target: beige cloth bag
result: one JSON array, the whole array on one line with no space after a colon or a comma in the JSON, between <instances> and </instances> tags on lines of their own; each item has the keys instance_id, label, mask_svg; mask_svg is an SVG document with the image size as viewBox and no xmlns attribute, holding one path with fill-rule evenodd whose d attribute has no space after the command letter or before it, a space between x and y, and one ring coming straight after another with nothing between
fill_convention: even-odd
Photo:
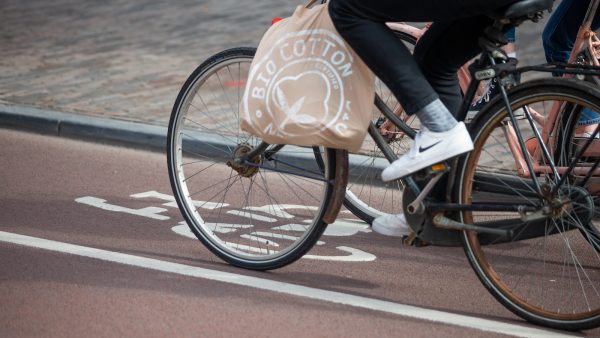
<instances>
[{"instance_id":1,"label":"beige cloth bag","mask_svg":"<svg viewBox=\"0 0 600 338\"><path fill-rule=\"evenodd\" d=\"M374 95L374 75L362 61L337 33L330 18L326 4L312 7L299 6L291 17L282 20L272 26L262 38L252 64L240 108L241 114L241 128L271 144L290 144L306 146L321 146L358 151L365 137L372 114Z\"/></svg>"}]
</instances>

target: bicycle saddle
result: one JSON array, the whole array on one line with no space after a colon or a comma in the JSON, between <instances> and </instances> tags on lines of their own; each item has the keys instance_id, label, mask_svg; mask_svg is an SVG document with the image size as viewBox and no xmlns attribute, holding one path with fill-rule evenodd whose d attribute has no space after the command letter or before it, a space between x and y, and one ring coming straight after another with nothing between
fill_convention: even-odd
<instances>
[{"instance_id":1,"label":"bicycle saddle","mask_svg":"<svg viewBox=\"0 0 600 338\"><path fill-rule=\"evenodd\" d=\"M502 7L494 12L491 16L495 19L499 19L503 18L510 19L515 19L519 18L526 17L540 11L547 10L551 9L553 4L554 0L521 0L514 3L510 5Z\"/></svg>"}]
</instances>

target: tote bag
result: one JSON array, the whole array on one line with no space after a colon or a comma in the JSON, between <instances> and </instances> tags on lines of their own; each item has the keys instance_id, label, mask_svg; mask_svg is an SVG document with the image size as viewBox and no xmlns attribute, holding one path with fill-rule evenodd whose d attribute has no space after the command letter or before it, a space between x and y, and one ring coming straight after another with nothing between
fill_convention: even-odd
<instances>
[{"instance_id":1,"label":"tote bag","mask_svg":"<svg viewBox=\"0 0 600 338\"><path fill-rule=\"evenodd\" d=\"M323 146L356 152L360 149L368 128L374 99L374 75L337 32L334 27L325 4L312 7L298 6L293 15L274 24L262 38L252 63L240 109L241 129L254 135L271 144L291 144L305 146Z\"/></svg>"}]
</instances>

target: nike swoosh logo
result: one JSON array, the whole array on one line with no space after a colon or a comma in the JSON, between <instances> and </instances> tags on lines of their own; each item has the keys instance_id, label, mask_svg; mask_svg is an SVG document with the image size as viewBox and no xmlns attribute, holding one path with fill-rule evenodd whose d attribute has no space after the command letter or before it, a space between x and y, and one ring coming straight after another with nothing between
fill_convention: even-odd
<instances>
[{"instance_id":1,"label":"nike swoosh logo","mask_svg":"<svg viewBox=\"0 0 600 338\"><path fill-rule=\"evenodd\" d=\"M429 149L442 142L441 140L437 142L426 147L419 147L419 152L423 152Z\"/></svg>"}]
</instances>

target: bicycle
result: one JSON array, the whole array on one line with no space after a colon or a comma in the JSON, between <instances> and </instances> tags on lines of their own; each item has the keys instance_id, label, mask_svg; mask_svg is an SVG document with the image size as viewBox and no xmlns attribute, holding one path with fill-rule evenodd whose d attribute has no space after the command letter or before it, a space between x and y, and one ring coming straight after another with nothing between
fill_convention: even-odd
<instances>
[{"instance_id":1,"label":"bicycle","mask_svg":"<svg viewBox=\"0 0 600 338\"><path fill-rule=\"evenodd\" d=\"M598 244L592 221L594 204L585 186L599 170L600 158L584 156L599 132L598 127L591 138L577 139L574 134L577 119L583 108L600 111L600 92L593 86L570 79L545 79L518 84L519 75L536 67L516 68L515 62L496 63L498 36L486 34L484 39L494 42L486 46L483 55L471 70L475 80L469 86L461 114L466 115L478 81L497 77L502 85L501 94L477 115L469 127L476 147L474 151L447 164L437 165L405 179L404 206L410 226L421 236L432 239L431 244L462 243L469 262L486 288L508 309L531 322L555 328L577 330L600 326L600 294L596 287L600 278ZM319 246L319 237L340 211L348 176L348 152L341 150L319 150L323 159L323 168L316 170L291 163L286 155L299 151L308 154L305 148L266 144L233 128L232 133L207 134L205 129L219 128L218 120L196 121L194 106L204 105L207 110L211 105L194 96L200 74L192 74L177 98L169 126L168 145L169 174L179 208L194 233L212 252L231 264L245 268L261 270L278 268L295 261L315 245ZM495 21L493 32L499 34L504 24L516 25L526 19L537 19L536 14L548 5L544 0L531 1L537 10ZM495 158L506 159L519 152L524 155L521 170L494 162ZM547 116L546 112L556 115L541 122L553 121L552 128L538 127L533 116ZM569 66L564 72L598 74L597 68ZM441 199L431 194L438 182L443 182L447 192ZM207 202L192 199L199 193L210 197ZM513 132L517 145L509 142L505 135ZM545 66L540 71L555 72L557 67ZM392 122L403 122L387 110ZM285 191L275 189L278 183L286 187ZM317 201L315 208L305 202Z\"/></svg>"}]
</instances>

